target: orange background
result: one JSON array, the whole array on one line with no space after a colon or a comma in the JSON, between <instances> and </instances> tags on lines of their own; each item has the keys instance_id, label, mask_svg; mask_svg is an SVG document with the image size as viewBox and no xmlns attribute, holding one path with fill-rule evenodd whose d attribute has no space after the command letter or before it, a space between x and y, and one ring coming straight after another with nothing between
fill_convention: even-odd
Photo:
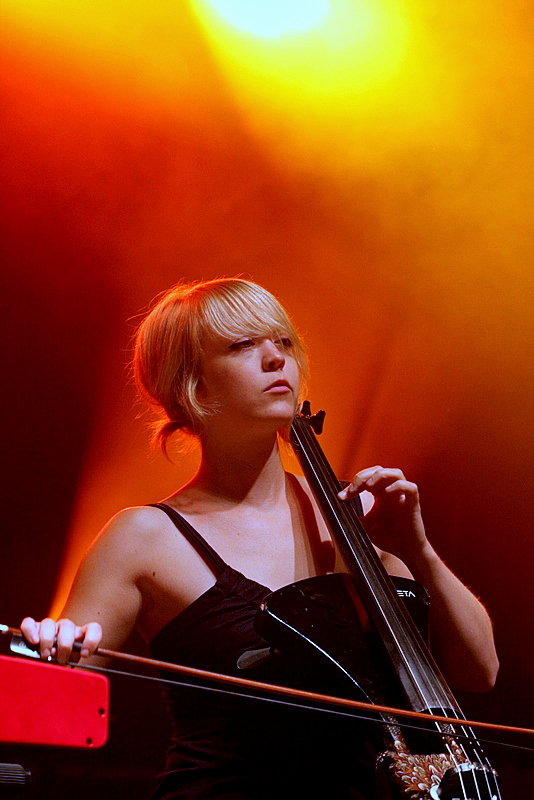
<instances>
[{"instance_id":1,"label":"orange background","mask_svg":"<svg viewBox=\"0 0 534 800\"><path fill-rule=\"evenodd\" d=\"M532 501L534 428L533 323L533 16L529 3L471 0L458 4L416 0L331 0L329 14L309 31L267 38L236 29L205 1L148 3L5 0L0 36L4 55L2 147L4 406L7 535L2 604L6 622L58 608L80 554L108 517L124 505L153 502L173 490L194 469L194 455L171 464L148 454L146 426L135 403L127 366L134 320L155 294L177 281L242 273L273 291L289 309L311 352L313 406L328 410L323 445L342 478L375 463L399 466L420 485L429 534L446 561L487 603L495 622L503 668L497 690L482 701L465 700L479 714L509 723L532 724ZM526 797L528 756L498 752L499 768L515 799Z\"/></svg>"}]
</instances>

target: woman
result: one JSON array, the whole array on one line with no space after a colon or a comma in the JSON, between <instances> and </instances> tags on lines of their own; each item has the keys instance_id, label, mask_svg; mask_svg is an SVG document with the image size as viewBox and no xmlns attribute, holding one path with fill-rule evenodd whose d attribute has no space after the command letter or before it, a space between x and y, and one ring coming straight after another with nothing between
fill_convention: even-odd
<instances>
[{"instance_id":1,"label":"woman","mask_svg":"<svg viewBox=\"0 0 534 800\"><path fill-rule=\"evenodd\" d=\"M176 431L195 437L201 448L200 468L192 480L158 506L125 509L110 521L87 554L78 573L60 621L25 619L21 627L29 641L39 646L43 659L53 653L61 664L68 659L74 642L80 642L82 659L91 658L98 644L118 650L136 624L155 657L222 672L237 673L237 659L245 652L266 646L253 627L259 604L269 591L306 577L344 569L329 542L328 532L304 479L284 472L278 446L293 418L306 377L306 361L302 345L288 317L274 297L257 285L240 279L221 279L173 288L159 300L138 329L134 362L140 393L162 414L156 436L165 451L168 437ZM160 798L358 797L372 792L359 745L361 737L351 721L341 723L302 711L275 710L258 702L220 698L198 690L168 693L176 733L156 795ZM392 574L414 578L426 586L432 598L432 639L434 652L448 680L460 689L484 691L492 686L498 669L491 628L485 609L440 560L426 538L420 512L417 487L398 470L374 467L360 471L339 496L345 501L361 496L366 509L366 526L385 568ZM273 658L252 670L250 676L278 682L296 681L289 664Z\"/></svg>"}]
</instances>

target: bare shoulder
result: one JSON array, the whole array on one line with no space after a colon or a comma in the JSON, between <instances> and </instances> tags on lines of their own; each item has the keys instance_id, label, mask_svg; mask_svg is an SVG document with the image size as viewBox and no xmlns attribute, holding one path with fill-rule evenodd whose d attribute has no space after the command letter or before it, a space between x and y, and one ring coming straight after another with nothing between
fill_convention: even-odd
<instances>
[{"instance_id":1,"label":"bare shoulder","mask_svg":"<svg viewBox=\"0 0 534 800\"><path fill-rule=\"evenodd\" d=\"M165 517L156 509L140 507L125 509L114 516L105 526L95 540L81 562L62 615L81 624L91 621L98 621L104 631L106 647L117 647L126 639L147 603L147 599L141 590L140 582L145 573L145 564L154 548L155 538L158 534L158 516Z\"/></svg>"},{"instance_id":2,"label":"bare shoulder","mask_svg":"<svg viewBox=\"0 0 534 800\"><path fill-rule=\"evenodd\" d=\"M120 563L125 567L130 567L136 563L141 563L147 551L151 550L168 532L170 521L158 509L144 506L125 508L112 517L95 539L87 555L90 560L105 558L108 564L116 562Z\"/></svg>"},{"instance_id":3,"label":"bare shoulder","mask_svg":"<svg viewBox=\"0 0 534 800\"><path fill-rule=\"evenodd\" d=\"M130 535L132 536L155 535L161 528L161 524L165 517L159 509L148 506L136 506L123 509L113 516L99 534L99 538L104 537L112 539Z\"/></svg>"}]
</instances>

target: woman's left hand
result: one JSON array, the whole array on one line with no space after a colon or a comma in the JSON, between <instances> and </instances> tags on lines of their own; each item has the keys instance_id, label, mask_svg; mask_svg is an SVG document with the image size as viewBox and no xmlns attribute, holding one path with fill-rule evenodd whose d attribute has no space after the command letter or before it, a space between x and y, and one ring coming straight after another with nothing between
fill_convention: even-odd
<instances>
[{"instance_id":1,"label":"woman's left hand","mask_svg":"<svg viewBox=\"0 0 534 800\"><path fill-rule=\"evenodd\" d=\"M364 491L370 492L374 499L373 505L363 519L366 530L373 543L379 548L396 556L409 566L420 555L428 544L422 519L417 485L406 480L404 474L398 469L376 466L362 470L356 474L351 483L340 492L338 497L343 500L349 500Z\"/></svg>"}]
</instances>

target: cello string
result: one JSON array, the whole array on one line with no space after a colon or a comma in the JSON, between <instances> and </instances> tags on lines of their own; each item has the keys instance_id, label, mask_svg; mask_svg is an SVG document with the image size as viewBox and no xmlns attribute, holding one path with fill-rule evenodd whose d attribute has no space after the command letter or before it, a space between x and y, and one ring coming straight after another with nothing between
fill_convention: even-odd
<instances>
[{"instance_id":1,"label":"cello string","mask_svg":"<svg viewBox=\"0 0 534 800\"><path fill-rule=\"evenodd\" d=\"M347 506L339 501L336 505L333 499L340 488L339 482L333 473L309 425L304 423L300 430L307 442L308 446L313 453L317 462L317 469L308 457L306 463L313 474L318 484L322 486L327 485L333 497L329 497L325 492L324 498L329 504L331 510L340 528L347 530L352 527L362 526L358 519L351 516ZM439 700L435 691L430 699L418 682L412 665L406 655L388 617L382 613L381 618L394 644L406 670L411 676L412 682L417 689L420 699L428 707L442 707L443 703ZM371 566L376 560L374 549L370 550L372 546L369 541L369 551L365 553L367 539L362 536L360 543L363 547L364 555L367 555ZM374 585L366 579L366 585L374 601L377 608L381 608ZM353 559L358 562L358 555L355 551L353 541L347 539ZM396 606L392 604L392 610L395 615ZM340 520L344 516L344 523Z\"/></svg>"},{"instance_id":2,"label":"cello string","mask_svg":"<svg viewBox=\"0 0 534 800\"><path fill-rule=\"evenodd\" d=\"M322 492L322 497L329 503L330 511L334 514L334 518L340 528L346 530L347 525L343 526L340 520L340 515L349 516L345 512L346 507L339 504L339 508L334 508L333 499L339 490L339 484L333 475L329 465L308 423L298 423L294 426L297 427L296 434L297 441L301 448L302 456L306 459L305 464L310 471L314 479L311 484L315 483L324 489L329 488L331 497ZM401 651L400 644L387 619L387 629L398 651ZM367 584L368 588L376 606L379 605L374 586ZM351 554L356 560L356 556L351 540L346 541L351 547ZM411 665L407 664L412 675L412 683L416 682ZM419 695L422 700L426 699L418 687ZM309 454L310 451L316 457L312 460ZM434 706L442 706L434 702ZM307 449L303 446L306 441ZM304 473L309 477L305 468Z\"/></svg>"},{"instance_id":3,"label":"cello string","mask_svg":"<svg viewBox=\"0 0 534 800\"><path fill-rule=\"evenodd\" d=\"M298 422L293 427L298 442L303 450L303 454L306 458L306 463L314 475L316 480L321 487L329 486L332 498L325 494L325 498L340 527L344 531L358 529L360 523L358 519L353 519L347 510L347 506L338 503L339 508L335 508L335 502L340 486L312 430L310 423L302 416L297 418ZM397 648L398 653L403 657L403 663L409 670L412 676L412 681L416 686L420 696L428 706L441 708L442 704L439 699L435 686L431 686L433 698L433 702L428 704L428 693L422 688L391 624L387 624L387 628ZM315 456L316 468L299 440L298 433L299 431L307 441L308 447ZM382 608L373 586L366 582L377 607ZM452 747L445 740L445 745L454 763L457 764L457 757ZM483 766L483 760L487 762L486 758L482 758L477 746L472 751L479 763ZM352 556L357 557L347 532L346 538L351 548ZM452 704L453 716L461 720L457 708ZM340 523L340 510L345 519L345 523L349 522L349 526ZM462 746L464 756L469 760L468 754ZM362 536L363 544L367 542L366 536ZM463 787L463 779L460 772L460 781ZM392 607L396 609L397 605L392 603ZM440 725L436 725L439 731ZM465 796L465 786L463 790Z\"/></svg>"},{"instance_id":4,"label":"cello string","mask_svg":"<svg viewBox=\"0 0 534 800\"><path fill-rule=\"evenodd\" d=\"M306 453L307 460L306 462L313 471L316 479L322 488L330 483L330 489L333 498L337 498L337 493L340 487L338 482L333 475L332 471L328 462L324 456L309 423L298 426L303 430L308 441L308 446L315 450L317 467L318 471L323 464L323 470L322 481ZM472 754L475 755L476 759L481 766L486 766L491 769L487 758L483 753L478 743L475 739L475 746L472 750ZM346 506L342 505L340 507L345 518L349 517L349 522L353 524L348 528L352 531L355 527L358 531L359 519L352 520L349 513L345 512ZM397 637L391 625L387 628L392 635L400 654L404 654ZM432 704L433 707L441 707L435 686L432 686L432 690L435 700ZM339 513L333 506L329 497L325 495L325 499L329 502L331 511L335 514L335 519L339 521ZM413 675L413 670L410 670L412 674L415 684L421 696L425 695L418 681L417 676ZM445 744L454 763L456 763L456 754L448 744L446 739ZM459 771L459 777L464 797L467 796L461 771ZM488 795L490 795L489 774L484 770ZM377 601L376 593L374 591L374 587L370 587L372 596L378 606L382 609L382 605ZM452 705L454 714L459 720L461 718L456 707ZM470 760L464 748L457 745L463 752L465 757ZM340 525L341 530L346 532L348 527ZM466 726L461 726L465 736ZM469 736L468 738L471 744L473 743L473 738ZM480 798L480 794L477 781L477 793ZM349 539L348 531L345 539ZM447 712L443 708L444 716ZM405 665L408 660L404 659ZM365 536L363 541L366 542Z\"/></svg>"},{"instance_id":5,"label":"cello string","mask_svg":"<svg viewBox=\"0 0 534 800\"><path fill-rule=\"evenodd\" d=\"M361 523L350 515L347 506L339 501L336 505L333 499L339 490L340 486L331 469L308 423L298 427L300 431L307 440L308 447L313 451L317 466L307 457L306 463L319 485L324 486L328 485L332 498L325 495L325 499L329 502L330 508L340 528L346 530ZM443 701L439 699L434 689L431 698L420 686L415 675L411 664L407 659L397 635L389 619L382 615L388 631L412 679L418 690L421 701L428 707L445 708ZM375 588L368 580L367 586L377 607L380 607ZM349 538L348 543L351 548L351 554L356 562L359 556L355 551L353 542ZM371 565L376 558L374 548L372 549ZM367 545L366 533L360 544ZM340 519L341 515L345 518L343 523ZM397 606L391 604L394 612ZM455 717L459 718L455 708ZM370 541L368 547L372 547Z\"/></svg>"},{"instance_id":6,"label":"cello string","mask_svg":"<svg viewBox=\"0 0 534 800\"><path fill-rule=\"evenodd\" d=\"M249 700L272 703L313 712L324 713L351 718L359 722L362 721L384 726L392 725L390 721L377 719L377 717L338 709L309 705L303 702L298 702L265 696L248 694L244 692L175 680L158 676L147 675L114 668L68 662L66 666L86 671L103 673L128 677L136 679L145 680L172 687L177 686L190 689L225 694ZM502 741L482 738L482 742L499 747L516 750L527 753L534 753L534 748ZM400 721L396 719L395 722L399 727L414 731L436 735L435 729ZM471 741L473 736L463 733L459 733L454 736ZM443 732L443 736L451 735Z\"/></svg>"}]
</instances>

